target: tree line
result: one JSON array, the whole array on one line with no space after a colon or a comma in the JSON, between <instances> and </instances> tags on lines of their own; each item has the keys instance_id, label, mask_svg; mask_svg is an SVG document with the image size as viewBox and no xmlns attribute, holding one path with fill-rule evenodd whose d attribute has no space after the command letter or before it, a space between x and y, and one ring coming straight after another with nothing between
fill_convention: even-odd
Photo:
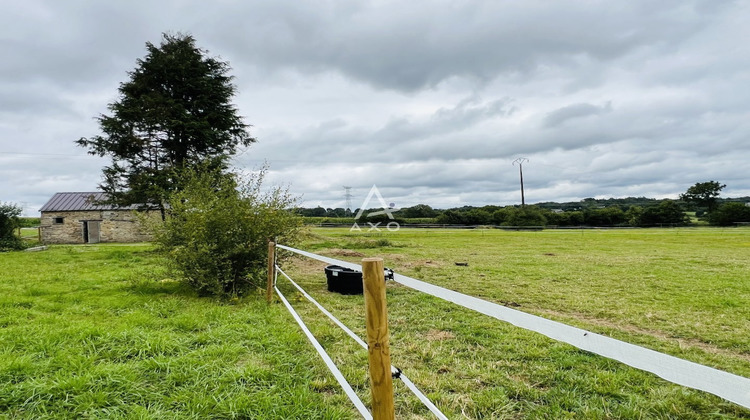
<instances>
[{"instance_id":1,"label":"tree line","mask_svg":"<svg viewBox=\"0 0 750 420\"><path fill-rule=\"evenodd\" d=\"M750 222L750 208L744 203L750 203L750 197L728 198L702 201L686 196L678 200L637 197L601 199L587 198L578 202L567 202L563 203L547 202L524 206L466 206L447 209L435 209L425 203L400 209L393 214L397 223L426 223L458 225L537 226L605 226L628 227L686 226L698 223L720 226L730 226L736 223ZM316 207L314 208L295 208L296 213L306 218L353 219L360 209L328 208ZM367 220L385 222L391 220L382 215L371 219L366 219L366 214L383 209L374 208L363 211L363 217Z\"/></svg>"}]
</instances>

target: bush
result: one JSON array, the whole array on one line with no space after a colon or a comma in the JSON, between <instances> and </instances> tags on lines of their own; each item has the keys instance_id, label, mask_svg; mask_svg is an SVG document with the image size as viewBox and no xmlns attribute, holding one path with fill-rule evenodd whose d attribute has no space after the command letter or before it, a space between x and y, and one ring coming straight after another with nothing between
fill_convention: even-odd
<instances>
[{"instance_id":1,"label":"bush","mask_svg":"<svg viewBox=\"0 0 750 420\"><path fill-rule=\"evenodd\" d=\"M26 228L34 228L39 226L40 224L40 218L38 217L23 217L19 218L19 226L17 227Z\"/></svg>"},{"instance_id":2,"label":"bush","mask_svg":"<svg viewBox=\"0 0 750 420\"><path fill-rule=\"evenodd\" d=\"M22 212L22 208L12 203L4 203L0 202L0 251L6 251L23 249L24 248L22 240L17 236L15 231L20 225L20 221L19 217Z\"/></svg>"},{"instance_id":3,"label":"bush","mask_svg":"<svg viewBox=\"0 0 750 420\"><path fill-rule=\"evenodd\" d=\"M433 218L437 216L438 212L428 205L423 204L419 204L414 206L404 208L399 211L399 215L404 218Z\"/></svg>"},{"instance_id":4,"label":"bush","mask_svg":"<svg viewBox=\"0 0 750 420\"><path fill-rule=\"evenodd\" d=\"M604 208L586 209L584 212L584 220L586 225L593 226L616 226L625 224L627 221L626 215L624 211L618 207L608 207Z\"/></svg>"},{"instance_id":5,"label":"bush","mask_svg":"<svg viewBox=\"0 0 750 420\"><path fill-rule=\"evenodd\" d=\"M683 211L677 202L669 200L665 200L655 206L646 207L641 213L639 225L644 226L651 226L668 224L669 225L685 225L689 223L689 218Z\"/></svg>"},{"instance_id":6,"label":"bush","mask_svg":"<svg viewBox=\"0 0 750 420\"><path fill-rule=\"evenodd\" d=\"M709 214L709 222L713 225L726 226L730 226L736 223L745 223L750 222L750 208L743 203L739 202L729 202L720 206L720 207Z\"/></svg>"},{"instance_id":7,"label":"bush","mask_svg":"<svg viewBox=\"0 0 750 420\"><path fill-rule=\"evenodd\" d=\"M472 209L464 214L465 219L465 223L471 225L488 225L493 223L492 218L492 214L488 211L481 209Z\"/></svg>"},{"instance_id":8,"label":"bush","mask_svg":"<svg viewBox=\"0 0 750 420\"><path fill-rule=\"evenodd\" d=\"M446 210L435 219L438 224L461 225L466 224L467 222L464 214L455 210Z\"/></svg>"},{"instance_id":9,"label":"bush","mask_svg":"<svg viewBox=\"0 0 750 420\"><path fill-rule=\"evenodd\" d=\"M498 211L503 213L497 213L496 211L494 216L496 221L503 219L502 223L499 223L503 226L547 226L547 219L539 208L535 206L526 206L524 207L507 207Z\"/></svg>"},{"instance_id":10,"label":"bush","mask_svg":"<svg viewBox=\"0 0 750 420\"><path fill-rule=\"evenodd\" d=\"M267 262L267 241L272 238L289 244L300 225L300 219L290 210L294 201L286 189L275 187L266 192L261 189L266 167L257 174L244 178L236 175L211 172L188 171L183 175L185 188L170 195L169 203L169 216L165 222L152 222L152 230L156 241L162 251L166 252L173 266L199 295L230 297L244 294L255 285L260 285L265 277Z\"/></svg>"}]
</instances>

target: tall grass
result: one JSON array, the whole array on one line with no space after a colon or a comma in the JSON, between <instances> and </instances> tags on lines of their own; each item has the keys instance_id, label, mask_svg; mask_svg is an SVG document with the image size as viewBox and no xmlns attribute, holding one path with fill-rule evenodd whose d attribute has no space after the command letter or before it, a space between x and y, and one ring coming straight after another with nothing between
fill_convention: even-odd
<instances>
[{"instance_id":1,"label":"tall grass","mask_svg":"<svg viewBox=\"0 0 750 420\"><path fill-rule=\"evenodd\" d=\"M43 418L293 418L353 418L354 412L344 397L328 391L328 374L282 307L266 305L258 296L230 302L199 298L166 275L149 245L123 246L103 245L99 246L59 246L40 253L0 253L0 417L36 419Z\"/></svg>"}]
</instances>

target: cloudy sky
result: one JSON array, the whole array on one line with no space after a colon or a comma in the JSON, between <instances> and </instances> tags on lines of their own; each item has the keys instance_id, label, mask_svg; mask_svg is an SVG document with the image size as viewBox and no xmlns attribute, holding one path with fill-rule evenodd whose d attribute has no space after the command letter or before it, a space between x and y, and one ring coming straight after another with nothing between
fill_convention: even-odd
<instances>
[{"instance_id":1,"label":"cloudy sky","mask_svg":"<svg viewBox=\"0 0 750 420\"><path fill-rule=\"evenodd\" d=\"M0 201L18 203L32 216L55 191L95 191L105 160L87 155L74 141L100 133L95 118L117 99L117 87L145 54L145 42L159 43L162 32L189 32L208 53L230 63L238 92L235 103L260 141L233 159L235 166L249 171L268 160L273 184L288 184L306 206L344 207L344 185L352 186L354 208L359 206L374 183L386 199L401 207L424 203L440 208L464 205L513 204L520 202L517 157L529 159L523 167L527 203L630 196L675 197L696 182L715 180L727 184L723 197L750 196L750 3L723 1L348 1L172 1L0 0Z\"/></svg>"}]
</instances>

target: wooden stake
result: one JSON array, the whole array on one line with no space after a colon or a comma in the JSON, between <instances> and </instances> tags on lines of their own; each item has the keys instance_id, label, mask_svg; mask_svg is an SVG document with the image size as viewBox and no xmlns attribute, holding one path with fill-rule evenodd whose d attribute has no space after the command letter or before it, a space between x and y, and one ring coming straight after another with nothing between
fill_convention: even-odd
<instances>
[{"instance_id":1,"label":"wooden stake","mask_svg":"<svg viewBox=\"0 0 750 420\"><path fill-rule=\"evenodd\" d=\"M267 303L271 304L273 293L273 284L275 276L275 242L269 240L268 247L268 273L267 286L266 297Z\"/></svg>"},{"instance_id":2,"label":"wooden stake","mask_svg":"<svg viewBox=\"0 0 750 420\"><path fill-rule=\"evenodd\" d=\"M372 412L374 420L395 420L389 341L389 332L387 318L385 283L382 258L364 258L362 262L366 318L367 338L369 358L369 367L372 401Z\"/></svg>"}]
</instances>

